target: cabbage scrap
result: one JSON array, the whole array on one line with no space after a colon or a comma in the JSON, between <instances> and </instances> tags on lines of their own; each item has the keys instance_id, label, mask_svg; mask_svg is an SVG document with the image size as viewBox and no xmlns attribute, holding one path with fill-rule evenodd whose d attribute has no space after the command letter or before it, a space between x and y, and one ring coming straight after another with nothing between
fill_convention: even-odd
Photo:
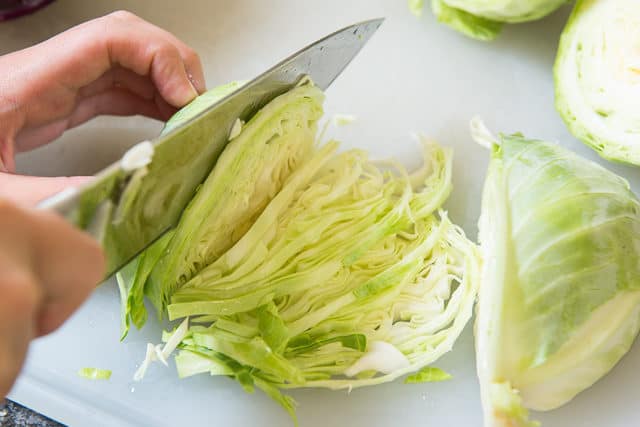
<instances>
[{"instance_id":1,"label":"cabbage scrap","mask_svg":"<svg viewBox=\"0 0 640 427\"><path fill-rule=\"evenodd\" d=\"M486 427L503 426L536 426L528 417L526 409L550 410L561 406L609 372L630 348L640 327L640 203L623 178L557 145L542 141L529 140L520 135L511 135L494 142L484 190L480 228L480 239L484 262L475 328L478 376L480 381Z\"/></svg>"},{"instance_id":2,"label":"cabbage scrap","mask_svg":"<svg viewBox=\"0 0 640 427\"><path fill-rule=\"evenodd\" d=\"M85 368L81 368L78 372L78 376L86 379L93 380L109 380L112 374L111 370L96 368L87 367Z\"/></svg>"}]
</instances>

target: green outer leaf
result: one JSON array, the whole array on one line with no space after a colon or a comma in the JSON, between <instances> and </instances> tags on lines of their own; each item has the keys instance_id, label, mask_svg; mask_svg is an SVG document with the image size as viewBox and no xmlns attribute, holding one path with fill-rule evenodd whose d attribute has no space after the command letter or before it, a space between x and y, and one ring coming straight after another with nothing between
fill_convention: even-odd
<instances>
[{"instance_id":1,"label":"green outer leaf","mask_svg":"<svg viewBox=\"0 0 640 427\"><path fill-rule=\"evenodd\" d=\"M427 382L436 382L445 381L451 379L452 377L450 374L440 369L435 367L428 366L423 368L418 372L405 378L404 384L411 384Z\"/></svg>"},{"instance_id":2,"label":"green outer leaf","mask_svg":"<svg viewBox=\"0 0 640 427\"><path fill-rule=\"evenodd\" d=\"M435 15L439 22L443 23L469 37L483 41L489 41L493 40L498 36L502 29L504 23L474 15L463 10L452 7L447 5L444 0L431 0L431 6L433 14Z\"/></svg>"}]
</instances>

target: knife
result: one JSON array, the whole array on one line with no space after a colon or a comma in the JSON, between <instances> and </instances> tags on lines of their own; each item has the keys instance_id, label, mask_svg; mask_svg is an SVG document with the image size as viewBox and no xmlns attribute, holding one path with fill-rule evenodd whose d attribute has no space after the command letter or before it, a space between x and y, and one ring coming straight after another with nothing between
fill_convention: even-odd
<instances>
[{"instance_id":1,"label":"knife","mask_svg":"<svg viewBox=\"0 0 640 427\"><path fill-rule=\"evenodd\" d=\"M382 18L360 22L337 31L309 45L218 101L196 116L150 142L144 142L130 149L123 158L97 174L95 180L78 188L67 189L41 202L37 208L51 210L60 214L77 227L90 233L102 244L107 261L106 279L115 273L167 231L176 225L183 211L212 169L225 146L234 123L238 118L246 121L271 100L292 88L306 75L322 90L326 90L357 54L383 22ZM151 161L138 167L129 167L145 157L151 156Z\"/></svg>"}]
</instances>

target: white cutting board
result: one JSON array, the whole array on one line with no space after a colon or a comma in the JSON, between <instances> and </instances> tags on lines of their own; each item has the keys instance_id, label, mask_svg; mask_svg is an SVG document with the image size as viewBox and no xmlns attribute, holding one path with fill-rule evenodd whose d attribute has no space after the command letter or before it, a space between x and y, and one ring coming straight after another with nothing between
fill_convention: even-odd
<instances>
[{"instance_id":1,"label":"white cutting board","mask_svg":"<svg viewBox=\"0 0 640 427\"><path fill-rule=\"evenodd\" d=\"M558 37L569 10L562 10L542 22L506 28L499 40L490 44L472 41L436 23L428 12L421 21L408 14L405 0L308 0L153 1L60 0L39 14L0 26L0 53L27 46L74 24L117 8L126 8L167 29L193 46L201 55L210 87L230 80L250 78L302 46L338 28L366 18L385 16L388 20L352 64L327 92L326 112L356 114L358 122L334 131L347 147L364 147L381 157L392 155L415 166L416 148L408 133L418 130L455 148L454 192L447 205L452 218L462 226L471 238L476 238L481 189L488 155L469 139L467 124L472 115L480 114L492 130L506 132L522 131L528 136L556 140L590 158L598 157L569 135L553 107L552 64ZM124 344L119 343L119 306L115 283L106 282L61 330L33 344L26 367L10 397L71 426L251 426L284 426L292 424L282 409L260 393L248 395L232 380L204 376L178 381L174 370L155 365L142 383L135 384L130 380L144 352L145 342L158 340L160 330L153 320L142 332L132 332ZM346 392L310 390L294 392L299 404L298 412L302 427L339 426L481 426L480 402L475 374L472 333L469 326L453 350L436 364L455 376L449 383L405 385L400 382ZM20 170L39 174L92 173L119 156L127 146L158 133L159 124L141 118L115 119L99 119L64 136L61 142L19 158ZM605 378L557 412L534 415L548 427L627 427L640 425L637 391L640 387L640 344ZM109 382L91 382L75 376L78 368L93 366L114 370ZM607 165L631 180L637 193L640 189L640 172L630 167Z\"/></svg>"}]
</instances>

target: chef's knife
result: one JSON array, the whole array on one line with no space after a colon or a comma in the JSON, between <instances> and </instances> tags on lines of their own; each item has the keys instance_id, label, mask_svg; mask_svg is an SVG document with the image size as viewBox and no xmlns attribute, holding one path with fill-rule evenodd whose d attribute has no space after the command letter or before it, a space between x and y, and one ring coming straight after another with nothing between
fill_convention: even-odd
<instances>
[{"instance_id":1,"label":"chef's knife","mask_svg":"<svg viewBox=\"0 0 640 427\"><path fill-rule=\"evenodd\" d=\"M320 88L325 90L351 61L382 23L383 19L375 19L355 24L335 32L306 47L220 100L190 120L151 141L132 149L129 154L96 175L96 179L83 187L66 190L40 203L40 208L53 210L61 214L76 226L89 232L101 242L107 259L107 278L116 272L168 230L176 225L182 212L213 167L227 142L231 128L238 118L245 121L271 100L295 86L306 75ZM150 164L137 168L131 168L131 157L143 156L152 153Z\"/></svg>"}]
</instances>

